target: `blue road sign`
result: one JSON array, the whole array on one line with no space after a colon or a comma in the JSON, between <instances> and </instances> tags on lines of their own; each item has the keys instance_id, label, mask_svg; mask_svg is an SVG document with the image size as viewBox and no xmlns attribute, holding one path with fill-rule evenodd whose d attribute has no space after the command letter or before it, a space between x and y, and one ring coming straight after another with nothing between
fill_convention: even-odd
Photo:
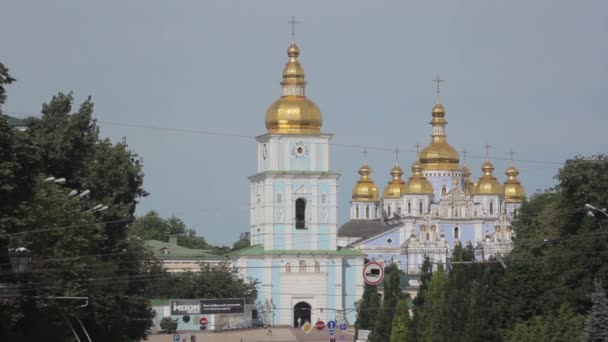
<instances>
[{"instance_id":1,"label":"blue road sign","mask_svg":"<svg viewBox=\"0 0 608 342\"><path fill-rule=\"evenodd\" d=\"M327 322L327 328L331 331L335 330L336 326L336 322L332 320Z\"/></svg>"},{"instance_id":2,"label":"blue road sign","mask_svg":"<svg viewBox=\"0 0 608 342\"><path fill-rule=\"evenodd\" d=\"M339 325L339 329L343 331L343 330L347 330L348 328L347 324L345 323L340 323Z\"/></svg>"},{"instance_id":3,"label":"blue road sign","mask_svg":"<svg viewBox=\"0 0 608 342\"><path fill-rule=\"evenodd\" d=\"M180 334L174 334L173 339L174 342L180 342Z\"/></svg>"}]
</instances>

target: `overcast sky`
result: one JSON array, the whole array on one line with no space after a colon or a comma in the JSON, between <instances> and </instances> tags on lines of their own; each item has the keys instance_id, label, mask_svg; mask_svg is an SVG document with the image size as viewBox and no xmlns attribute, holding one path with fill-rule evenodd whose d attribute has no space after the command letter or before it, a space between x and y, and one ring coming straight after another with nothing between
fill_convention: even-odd
<instances>
[{"instance_id":1,"label":"overcast sky","mask_svg":"<svg viewBox=\"0 0 608 342\"><path fill-rule=\"evenodd\" d=\"M380 147L386 150L369 148L368 160L380 191L385 186L395 159L391 149L402 148L400 162L409 177L416 144L428 145L430 138L430 113L435 100L433 79L438 73L444 80L442 98L446 111L448 141L458 150L469 149L468 163L475 180L480 176L485 144L489 144L496 176L504 182L509 149L515 151L521 180L528 193L553 186L559 163L578 154L590 155L608 151L606 97L608 86L608 2L563 0L459 1L249 1L150 1L37 1L7 0L0 7L0 59L18 81L9 87L5 111L17 113L39 113L42 104L59 91L73 91L78 103L92 94L102 134L117 142L125 136L130 147L144 157L145 187L151 195L140 202L138 213L156 210L166 216L175 214L213 243L230 244L248 229L249 176L256 172L256 143L254 139L184 132L170 128L253 136L265 133L264 115L267 108L280 94L279 83L290 39L289 17L295 15L302 23L295 29L308 84L307 95L319 105L324 115L323 132L334 133L334 144ZM350 193L362 161L361 148L336 146L332 148L332 169L342 174L339 183L340 225L348 220ZM139 128L115 123L158 127L163 129Z\"/></svg>"}]
</instances>

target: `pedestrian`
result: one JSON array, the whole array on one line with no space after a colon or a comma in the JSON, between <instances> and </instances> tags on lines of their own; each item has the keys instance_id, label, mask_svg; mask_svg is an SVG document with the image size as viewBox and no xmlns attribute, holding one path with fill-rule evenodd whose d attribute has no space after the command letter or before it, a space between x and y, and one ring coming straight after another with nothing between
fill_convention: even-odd
<instances>
[{"instance_id":1,"label":"pedestrian","mask_svg":"<svg viewBox=\"0 0 608 342\"><path fill-rule=\"evenodd\" d=\"M267 335L272 336L272 330L270 325L269 324L268 329Z\"/></svg>"},{"instance_id":2,"label":"pedestrian","mask_svg":"<svg viewBox=\"0 0 608 342\"><path fill-rule=\"evenodd\" d=\"M194 335L191 335L190 340L192 342L196 342L196 335L192 334Z\"/></svg>"},{"instance_id":3,"label":"pedestrian","mask_svg":"<svg viewBox=\"0 0 608 342\"><path fill-rule=\"evenodd\" d=\"M302 320L302 318L300 317L298 317L297 322L298 328L301 328Z\"/></svg>"}]
</instances>

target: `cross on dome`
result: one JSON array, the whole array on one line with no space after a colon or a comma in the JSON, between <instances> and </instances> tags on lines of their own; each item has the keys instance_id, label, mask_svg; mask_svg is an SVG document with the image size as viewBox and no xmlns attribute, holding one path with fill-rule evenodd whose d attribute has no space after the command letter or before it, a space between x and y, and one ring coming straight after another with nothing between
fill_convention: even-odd
<instances>
[{"instance_id":1,"label":"cross on dome","mask_svg":"<svg viewBox=\"0 0 608 342\"><path fill-rule=\"evenodd\" d=\"M491 146L488 144L487 144L484 146L486 150L486 160L489 160L489 150Z\"/></svg>"},{"instance_id":2,"label":"cross on dome","mask_svg":"<svg viewBox=\"0 0 608 342\"><path fill-rule=\"evenodd\" d=\"M401 151L397 148L396 148L392 151L395 153L396 157L396 162L398 165L399 161L399 153Z\"/></svg>"},{"instance_id":3,"label":"cross on dome","mask_svg":"<svg viewBox=\"0 0 608 342\"><path fill-rule=\"evenodd\" d=\"M302 22L296 21L295 15L294 17L293 15L288 23L291 24L292 28L292 41L295 41L295 24L299 24Z\"/></svg>"}]
</instances>

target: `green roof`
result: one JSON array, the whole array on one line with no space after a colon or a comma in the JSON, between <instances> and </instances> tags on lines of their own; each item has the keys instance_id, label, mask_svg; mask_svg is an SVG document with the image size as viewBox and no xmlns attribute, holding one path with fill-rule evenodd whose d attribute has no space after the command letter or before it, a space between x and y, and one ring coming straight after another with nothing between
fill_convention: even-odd
<instances>
[{"instance_id":1,"label":"green roof","mask_svg":"<svg viewBox=\"0 0 608 342\"><path fill-rule=\"evenodd\" d=\"M269 170L271 171L266 171L258 173L250 177L254 177L262 175L283 175L290 176L288 175L298 176L303 174L307 175L328 176L340 176L340 174L336 172L332 171L308 171L304 170L298 171L285 171Z\"/></svg>"},{"instance_id":2,"label":"green roof","mask_svg":"<svg viewBox=\"0 0 608 342\"><path fill-rule=\"evenodd\" d=\"M199 249L192 249L162 241L154 240L146 240L145 243L153 252L155 257L162 259L219 259L223 258L223 256L215 254L207 250ZM166 255L163 251L165 248L168 249L168 253Z\"/></svg>"},{"instance_id":3,"label":"green roof","mask_svg":"<svg viewBox=\"0 0 608 342\"><path fill-rule=\"evenodd\" d=\"M364 256L365 254L357 250L349 248L343 248L339 250L333 251L335 250L270 250L266 251L262 245L255 245L250 247L244 248L233 252L228 255L231 256L251 256L274 255L311 255L320 256L324 255L331 256Z\"/></svg>"}]
</instances>

